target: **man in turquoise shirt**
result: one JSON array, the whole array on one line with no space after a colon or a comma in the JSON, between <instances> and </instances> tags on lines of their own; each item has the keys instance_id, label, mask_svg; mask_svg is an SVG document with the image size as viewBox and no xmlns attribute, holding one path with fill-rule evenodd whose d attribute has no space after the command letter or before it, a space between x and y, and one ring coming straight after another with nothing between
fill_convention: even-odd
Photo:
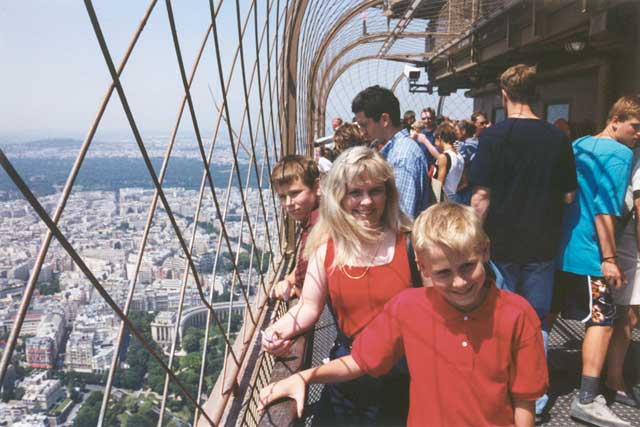
<instances>
[{"instance_id":1,"label":"man in turquoise shirt","mask_svg":"<svg viewBox=\"0 0 640 427\"><path fill-rule=\"evenodd\" d=\"M568 206L565 212L562 235L558 257L558 270L555 281L553 312L563 312L563 317L582 321L587 326L582 349L582 377L579 395L571 404L571 416L586 422L600 426L626 426L630 424L620 418L607 407L605 399L600 393L600 378L616 316L616 310L610 290L626 285L626 280L617 262L614 228L615 217L620 217L633 157L632 148L640 135L640 96L621 97L610 110L606 128L599 135L580 138L573 143L578 183L577 199Z\"/></svg>"}]
</instances>

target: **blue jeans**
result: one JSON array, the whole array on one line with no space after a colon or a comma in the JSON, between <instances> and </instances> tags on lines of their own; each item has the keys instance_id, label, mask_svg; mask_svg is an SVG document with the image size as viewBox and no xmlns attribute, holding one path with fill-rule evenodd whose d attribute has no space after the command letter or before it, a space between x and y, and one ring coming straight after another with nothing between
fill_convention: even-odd
<instances>
[{"instance_id":1,"label":"blue jeans","mask_svg":"<svg viewBox=\"0 0 640 427\"><path fill-rule=\"evenodd\" d=\"M472 193L472 186L468 186L463 189L459 191L455 194L455 197L451 198L451 201L461 204L469 206L470 204L471 197Z\"/></svg>"},{"instance_id":2,"label":"blue jeans","mask_svg":"<svg viewBox=\"0 0 640 427\"><path fill-rule=\"evenodd\" d=\"M497 268L503 276L502 284L497 282L497 286L501 289L507 290L518 294L524 297L532 306L540 318L542 329L542 336L546 355L547 351L549 328L546 322L546 317L549 313L553 294L555 264L553 260L544 262L535 262L522 264L509 262L494 262ZM548 397L546 394L536 401L536 414L541 414L548 401Z\"/></svg>"},{"instance_id":3,"label":"blue jeans","mask_svg":"<svg viewBox=\"0 0 640 427\"><path fill-rule=\"evenodd\" d=\"M373 377L365 375L353 380L341 383L325 385L314 415L313 426L361 425L366 426L405 426L407 421L409 401L409 376L406 361L403 357L394 366L390 372L379 377ZM349 354L351 350L339 337L330 352L330 359L333 360Z\"/></svg>"}]
</instances>

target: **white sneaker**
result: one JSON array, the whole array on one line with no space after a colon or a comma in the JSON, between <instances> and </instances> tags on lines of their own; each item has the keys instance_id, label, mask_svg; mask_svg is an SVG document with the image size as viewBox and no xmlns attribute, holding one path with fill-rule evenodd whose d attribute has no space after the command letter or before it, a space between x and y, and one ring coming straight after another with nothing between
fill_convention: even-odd
<instances>
[{"instance_id":1,"label":"white sneaker","mask_svg":"<svg viewBox=\"0 0 640 427\"><path fill-rule=\"evenodd\" d=\"M571 405L570 416L579 420L602 427L626 427L631 425L630 423L620 418L607 406L605 398L601 395L597 395L593 402L586 404L581 404L577 395L573 400Z\"/></svg>"}]
</instances>

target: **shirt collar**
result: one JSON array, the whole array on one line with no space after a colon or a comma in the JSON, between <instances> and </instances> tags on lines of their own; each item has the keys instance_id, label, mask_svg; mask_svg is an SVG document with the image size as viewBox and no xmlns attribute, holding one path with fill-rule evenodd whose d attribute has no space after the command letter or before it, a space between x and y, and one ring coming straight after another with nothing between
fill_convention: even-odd
<instances>
[{"instance_id":1,"label":"shirt collar","mask_svg":"<svg viewBox=\"0 0 640 427\"><path fill-rule=\"evenodd\" d=\"M400 138L409 137L403 132L407 130L403 128L403 129L394 134L392 138L384 145L380 152L382 156L386 158L389 152L392 148L395 143L396 140Z\"/></svg>"},{"instance_id":2,"label":"shirt collar","mask_svg":"<svg viewBox=\"0 0 640 427\"><path fill-rule=\"evenodd\" d=\"M306 231L312 227L317 222L319 215L319 208L315 208L317 209L313 210L308 219L303 223L302 224L302 231Z\"/></svg>"},{"instance_id":3,"label":"shirt collar","mask_svg":"<svg viewBox=\"0 0 640 427\"><path fill-rule=\"evenodd\" d=\"M434 312L437 316L442 318L445 322L467 319L486 319L494 311L498 294L498 290L496 286L493 278L488 275L484 286L487 288L484 299L480 305L471 311L467 312L461 311L450 304L433 288L429 288L432 296L432 304Z\"/></svg>"}]
</instances>

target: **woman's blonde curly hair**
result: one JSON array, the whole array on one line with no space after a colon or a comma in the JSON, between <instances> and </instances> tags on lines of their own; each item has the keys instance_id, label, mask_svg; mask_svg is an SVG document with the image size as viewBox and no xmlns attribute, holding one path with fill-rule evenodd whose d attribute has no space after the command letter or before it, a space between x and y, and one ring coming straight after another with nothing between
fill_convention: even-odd
<instances>
[{"instance_id":1,"label":"woman's blonde curly hair","mask_svg":"<svg viewBox=\"0 0 640 427\"><path fill-rule=\"evenodd\" d=\"M334 242L335 254L333 268L345 265L356 258L363 244L373 244L383 237L383 230L364 227L342 208L342 202L347 193L347 184L368 181L384 183L386 198L386 205L381 219L382 225L396 233L401 232L409 232L411 228L411 220L400 210L398 193L395 183L394 174L391 167L378 152L367 147L355 147L345 151L336 160L327 174L321 182L321 188L320 215L309 236L305 250L305 255L307 259L311 258L318 248L330 239Z\"/></svg>"}]
</instances>

